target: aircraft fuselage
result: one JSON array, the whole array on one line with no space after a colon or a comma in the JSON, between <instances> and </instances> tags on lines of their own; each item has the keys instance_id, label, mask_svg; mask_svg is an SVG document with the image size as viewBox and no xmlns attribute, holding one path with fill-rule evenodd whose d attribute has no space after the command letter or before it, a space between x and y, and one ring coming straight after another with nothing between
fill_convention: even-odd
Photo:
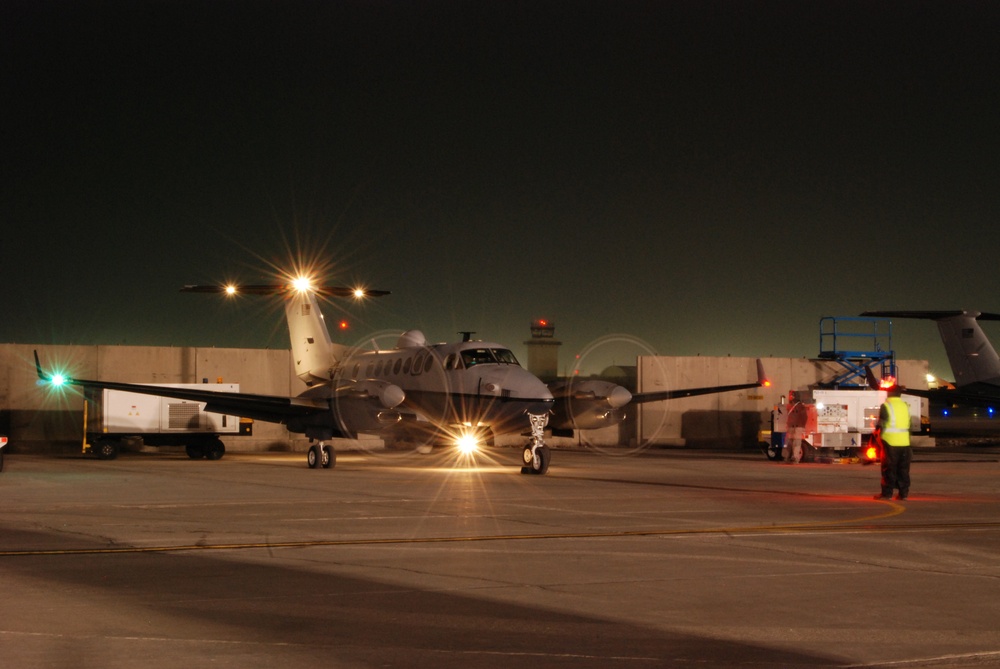
<instances>
[{"instance_id":1,"label":"aircraft fuselage","mask_svg":"<svg viewBox=\"0 0 1000 669\"><path fill-rule=\"evenodd\" d=\"M526 425L526 414L545 414L553 407L553 395L543 382L521 367L510 350L497 343L471 341L457 343L408 346L394 349L362 352L355 351L333 370L333 386L346 382L381 381L396 385L406 394L399 410L419 415L424 420L437 425L487 426L497 433L524 430Z\"/></svg>"}]
</instances>

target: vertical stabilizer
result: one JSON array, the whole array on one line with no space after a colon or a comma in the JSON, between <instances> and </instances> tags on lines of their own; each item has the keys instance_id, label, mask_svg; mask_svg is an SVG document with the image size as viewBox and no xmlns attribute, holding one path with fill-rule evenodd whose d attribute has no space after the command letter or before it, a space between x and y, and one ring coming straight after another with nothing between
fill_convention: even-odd
<instances>
[{"instance_id":1,"label":"vertical stabilizer","mask_svg":"<svg viewBox=\"0 0 1000 669\"><path fill-rule=\"evenodd\" d=\"M979 324L978 320L1000 320L1000 314L956 310L954 311L875 311L862 313L866 316L916 318L935 320L955 378L955 385L959 388L976 384L1000 385L1000 358Z\"/></svg>"},{"instance_id":2,"label":"vertical stabilizer","mask_svg":"<svg viewBox=\"0 0 1000 669\"><path fill-rule=\"evenodd\" d=\"M346 347L333 344L317 299L312 291L292 291L286 299L285 309L291 345L291 351L295 374L308 385L330 381L332 377L332 370L343 357Z\"/></svg>"},{"instance_id":3,"label":"vertical stabilizer","mask_svg":"<svg viewBox=\"0 0 1000 669\"><path fill-rule=\"evenodd\" d=\"M964 312L960 315L937 320L939 330L955 379L956 388L976 383L985 383L993 385L1000 385L1000 358L977 321L980 312Z\"/></svg>"}]
</instances>

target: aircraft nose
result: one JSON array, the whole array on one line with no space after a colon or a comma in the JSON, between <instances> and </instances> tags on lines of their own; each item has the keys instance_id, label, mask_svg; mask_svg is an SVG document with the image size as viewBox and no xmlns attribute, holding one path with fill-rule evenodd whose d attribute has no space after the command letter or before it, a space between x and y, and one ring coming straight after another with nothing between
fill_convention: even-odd
<instances>
[{"instance_id":1,"label":"aircraft nose","mask_svg":"<svg viewBox=\"0 0 1000 669\"><path fill-rule=\"evenodd\" d=\"M535 376L526 370L521 370L515 381L517 394L523 398L538 399L544 401L553 401L553 396L548 386Z\"/></svg>"}]
</instances>

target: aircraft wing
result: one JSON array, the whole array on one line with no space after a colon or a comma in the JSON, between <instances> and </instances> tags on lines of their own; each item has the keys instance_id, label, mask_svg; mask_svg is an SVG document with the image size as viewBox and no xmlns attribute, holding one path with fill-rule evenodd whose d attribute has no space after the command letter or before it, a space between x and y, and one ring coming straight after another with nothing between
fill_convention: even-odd
<instances>
[{"instance_id":1,"label":"aircraft wing","mask_svg":"<svg viewBox=\"0 0 1000 669\"><path fill-rule=\"evenodd\" d=\"M758 378L756 382L730 385L650 392L633 394L631 402L638 404L697 396L765 386L768 382L765 376L761 359L756 360Z\"/></svg>"},{"instance_id":2,"label":"aircraft wing","mask_svg":"<svg viewBox=\"0 0 1000 669\"><path fill-rule=\"evenodd\" d=\"M987 387L978 391L967 386L959 389L920 389L902 388L903 394L912 395L926 398L930 401L951 404L988 408L1000 408L1000 389Z\"/></svg>"},{"instance_id":3,"label":"aircraft wing","mask_svg":"<svg viewBox=\"0 0 1000 669\"><path fill-rule=\"evenodd\" d=\"M764 375L762 363L757 359L757 381L739 384L639 393L633 394L625 388L612 382L595 379L563 380L548 385L555 401L549 424L555 434L576 429L598 429L618 423L623 417L625 407L633 403L638 404L759 387L769 385Z\"/></svg>"},{"instance_id":4,"label":"aircraft wing","mask_svg":"<svg viewBox=\"0 0 1000 669\"><path fill-rule=\"evenodd\" d=\"M328 398L288 397L204 390L189 388L178 388L118 382L66 378L59 382L86 388L105 389L168 397L206 403L205 411L237 416L270 422L283 423L290 419L331 412ZM54 375L44 372L35 351L36 368L39 378L50 383L56 383Z\"/></svg>"}]
</instances>

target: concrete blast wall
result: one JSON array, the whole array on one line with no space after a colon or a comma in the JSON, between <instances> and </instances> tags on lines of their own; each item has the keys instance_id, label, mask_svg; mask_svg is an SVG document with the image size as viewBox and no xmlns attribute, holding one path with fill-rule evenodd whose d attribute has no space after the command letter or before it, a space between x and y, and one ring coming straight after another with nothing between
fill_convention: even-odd
<instances>
[{"instance_id":1,"label":"concrete blast wall","mask_svg":"<svg viewBox=\"0 0 1000 669\"><path fill-rule=\"evenodd\" d=\"M792 390L803 390L832 380L844 372L845 368L835 362L800 358L764 358L762 362L770 387L755 388L640 405L637 415L636 437L641 443L695 446L705 445L722 446L750 445L756 443L759 429L769 429L770 411ZM703 386L733 385L756 381L756 358L643 356L638 359L637 379L639 392L651 392ZM926 388L927 361L896 361L900 383L907 387Z\"/></svg>"},{"instance_id":2,"label":"concrete blast wall","mask_svg":"<svg viewBox=\"0 0 1000 669\"><path fill-rule=\"evenodd\" d=\"M0 432L11 437L11 451L80 447L83 437L83 399L78 390L71 387L56 390L38 385L32 351L37 348L46 370L57 370L81 378L139 383L239 383L242 392L293 397L307 388L293 375L289 351L277 350L119 346L43 346L0 344ZM804 389L835 377L843 370L835 363L805 359L767 358L762 361L773 386L640 405L620 433L631 435L624 440L666 445L708 446L746 446L756 444L758 429L769 424L770 409L792 390ZM639 357L637 377L639 392L753 382L757 378L754 358L678 357ZM225 435L226 448L232 451L304 450L305 438L288 433L284 426L255 421L252 436ZM902 385L926 388L926 361L898 361ZM585 434L586 443L611 446L622 440L618 429L612 428ZM521 443L524 438L513 434L500 443Z\"/></svg>"}]
</instances>

